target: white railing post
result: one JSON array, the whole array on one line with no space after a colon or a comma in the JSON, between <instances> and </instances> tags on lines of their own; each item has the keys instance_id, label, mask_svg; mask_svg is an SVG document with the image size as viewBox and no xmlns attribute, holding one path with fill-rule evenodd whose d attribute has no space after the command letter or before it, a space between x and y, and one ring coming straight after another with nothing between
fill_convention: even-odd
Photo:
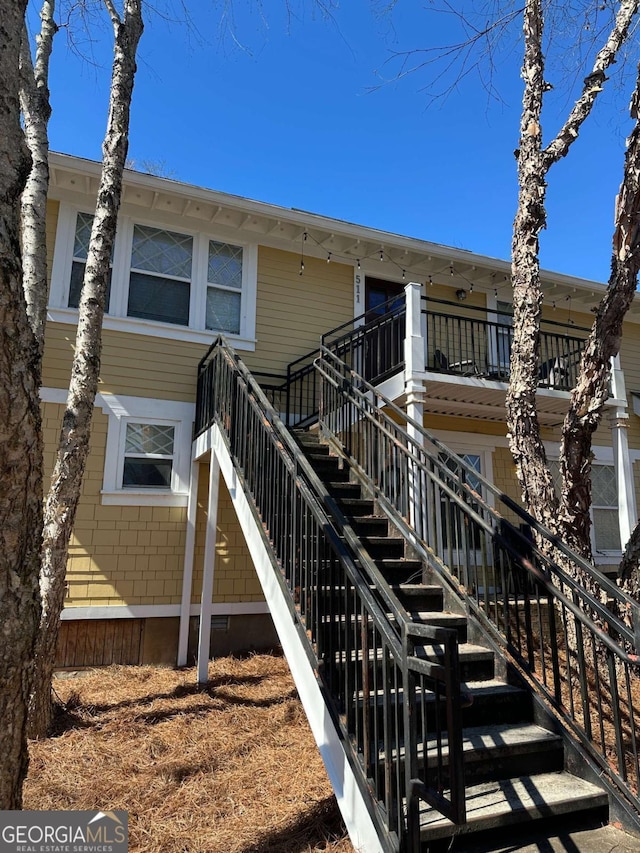
<instances>
[{"instance_id":1,"label":"white railing post","mask_svg":"<svg viewBox=\"0 0 640 853\"><path fill-rule=\"evenodd\" d=\"M404 377L407 416L423 426L424 403L424 380L426 343L423 330L421 298L422 287L419 283L411 282L405 286L406 312L406 325L404 347L405 370ZM408 499L409 521L421 538L422 535L422 521L424 517L424 509L421 505L420 470L419 466L409 464L408 483L409 492ZM423 436L410 422L407 426L407 431L414 444L423 447Z\"/></svg>"},{"instance_id":2,"label":"white railing post","mask_svg":"<svg viewBox=\"0 0 640 853\"><path fill-rule=\"evenodd\" d=\"M208 508L206 530L201 600L197 665L198 684L206 684L208 680L208 667L210 648L212 605L215 561L215 552L217 536L217 516L219 495L220 473L220 467L218 459L212 450L210 461Z\"/></svg>"},{"instance_id":3,"label":"white railing post","mask_svg":"<svg viewBox=\"0 0 640 853\"><path fill-rule=\"evenodd\" d=\"M187 519L181 604L180 611L179 636L177 659L177 667L187 665L190 613L195 542L198 485L200 462L193 459L191 466L191 470L187 514Z\"/></svg>"},{"instance_id":4,"label":"white railing post","mask_svg":"<svg viewBox=\"0 0 640 853\"><path fill-rule=\"evenodd\" d=\"M629 416L626 404L626 390L624 376L619 355L611 359L611 391L614 399L625 401L625 405L617 406L611 413L611 426L614 462L618 499L618 511L621 546L624 549L637 522L637 513L632 464L629 453L628 436Z\"/></svg>"}]
</instances>

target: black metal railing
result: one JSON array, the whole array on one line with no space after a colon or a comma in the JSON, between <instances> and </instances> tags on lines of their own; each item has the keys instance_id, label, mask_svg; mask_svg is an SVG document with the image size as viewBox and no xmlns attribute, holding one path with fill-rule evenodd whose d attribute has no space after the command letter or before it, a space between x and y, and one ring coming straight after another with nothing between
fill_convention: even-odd
<instances>
[{"instance_id":1,"label":"black metal railing","mask_svg":"<svg viewBox=\"0 0 640 853\"><path fill-rule=\"evenodd\" d=\"M325 688L329 713L340 733L349 760L377 826L384 850L419 851L419 799L426 800L457 824L465 821L459 667L456 631L413 624L291 436L256 380L226 343L219 338L198 365L196 436L214 425L220 431L256 520L256 527L272 555L276 576L289 601L290 610L309 659Z\"/></svg>"},{"instance_id":2,"label":"black metal railing","mask_svg":"<svg viewBox=\"0 0 640 853\"><path fill-rule=\"evenodd\" d=\"M295 427L304 428L317 420L318 409L317 374L313 364L319 351L315 349L305 354L289 364L285 374L276 374L253 370L253 375L258 381L268 400L274 407L287 427Z\"/></svg>"},{"instance_id":3,"label":"black metal railing","mask_svg":"<svg viewBox=\"0 0 640 853\"><path fill-rule=\"evenodd\" d=\"M380 381L404 369L404 345L406 321L406 311L404 295L394 297L376 307L375 311L369 311L322 335L322 344L369 381Z\"/></svg>"},{"instance_id":4,"label":"black metal railing","mask_svg":"<svg viewBox=\"0 0 640 853\"><path fill-rule=\"evenodd\" d=\"M511 351L513 340L512 315L473 306L464 306L465 316L459 315L460 305L456 306L456 313L451 312L452 303L422 296L423 312L426 325L426 370L505 381L509 380ZM540 334L539 387L568 391L575 386L581 355L588 330L574 325L569 326L544 320ZM487 320L487 312L494 316L496 320Z\"/></svg>"},{"instance_id":5,"label":"black metal railing","mask_svg":"<svg viewBox=\"0 0 640 853\"><path fill-rule=\"evenodd\" d=\"M489 633L508 650L524 677L550 702L599 767L612 789L636 810L640 810L640 774L637 731L640 688L640 605L564 544L480 474L471 463L450 450L325 348L318 363L321 380L320 429L376 497L380 506L427 563L450 586Z\"/></svg>"}]
</instances>

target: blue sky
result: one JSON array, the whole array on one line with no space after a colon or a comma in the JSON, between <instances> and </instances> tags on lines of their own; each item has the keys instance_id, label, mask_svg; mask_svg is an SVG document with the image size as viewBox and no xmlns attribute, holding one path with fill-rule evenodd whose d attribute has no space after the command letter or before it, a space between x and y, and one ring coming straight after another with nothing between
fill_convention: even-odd
<instances>
[{"instance_id":1,"label":"blue sky","mask_svg":"<svg viewBox=\"0 0 640 853\"><path fill-rule=\"evenodd\" d=\"M136 162L161 162L172 178L288 207L293 207L507 259L516 200L516 164L513 154L518 138L521 54L517 27L496 54L495 79L502 101L491 100L477 75L469 74L443 99L432 101L426 91L436 72L434 66L393 81L400 65L392 60L393 51L447 44L461 37L454 18L434 13L432 4L400 0L391 16L379 14L384 3L366 0L342 0L331 21L323 19L305 0L294 0L294 18L287 19L284 0L267 0L263 19L254 0L236 0L233 32L241 47L219 27L221 1L189 3L193 25L149 17L139 51L139 70L135 89L129 154ZM628 94L605 94L567 159L554 167L549 177L549 223L542 242L542 265L548 269L605 281L609 270L613 205L621 174ZM107 24L92 31L92 43L80 39L84 59L68 49L64 33L58 36L51 67L52 114L50 140L52 149L98 160L104 130L110 68L111 33ZM556 88L543 125L548 138L568 110L567 72L552 66L550 73Z\"/></svg>"}]
</instances>

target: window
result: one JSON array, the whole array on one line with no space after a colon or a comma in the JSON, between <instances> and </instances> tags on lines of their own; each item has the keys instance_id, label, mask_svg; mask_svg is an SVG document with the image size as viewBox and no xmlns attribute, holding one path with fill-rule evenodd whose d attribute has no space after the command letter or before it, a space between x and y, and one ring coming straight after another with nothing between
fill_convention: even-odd
<instances>
[{"instance_id":1,"label":"window","mask_svg":"<svg viewBox=\"0 0 640 853\"><path fill-rule=\"evenodd\" d=\"M618 510L618 501L615 468L610 465L593 465L591 474L592 494L592 516L596 551L621 551Z\"/></svg>"},{"instance_id":2,"label":"window","mask_svg":"<svg viewBox=\"0 0 640 853\"><path fill-rule=\"evenodd\" d=\"M187 506L189 487L192 427L195 414L195 404L159 399L107 394L98 394L97 404L108 417L103 483L101 498L103 505L158 506Z\"/></svg>"},{"instance_id":3,"label":"window","mask_svg":"<svg viewBox=\"0 0 640 853\"><path fill-rule=\"evenodd\" d=\"M210 240L209 244L208 261L206 315L206 328L234 333L239 333L240 329L242 278L242 248Z\"/></svg>"},{"instance_id":4,"label":"window","mask_svg":"<svg viewBox=\"0 0 640 853\"><path fill-rule=\"evenodd\" d=\"M254 350L257 277L257 244L230 243L197 229L203 224L175 214L176 228L166 227L170 222L154 223L152 212L150 221L139 221L128 216L126 204L119 218L113 254L105 329L167 338L208 345L217 331L233 337L234 346L242 350ZM62 200L59 209L50 291L49 316L53 322L74 323L73 311L79 304L93 220L92 214Z\"/></svg>"},{"instance_id":5,"label":"window","mask_svg":"<svg viewBox=\"0 0 640 853\"><path fill-rule=\"evenodd\" d=\"M142 488L171 489L172 477L175 426L128 422L126 426L122 488Z\"/></svg>"},{"instance_id":6,"label":"window","mask_svg":"<svg viewBox=\"0 0 640 853\"><path fill-rule=\"evenodd\" d=\"M591 509L592 531L592 546L595 552L621 551L619 520L619 513L615 467L611 465L594 463L591 470L591 480L592 502ZM558 461L550 461L549 466L558 492L560 487L560 467Z\"/></svg>"},{"instance_id":7,"label":"window","mask_svg":"<svg viewBox=\"0 0 640 853\"><path fill-rule=\"evenodd\" d=\"M193 246L193 237L148 227L134 225L127 316L183 325L189 325L190 292Z\"/></svg>"},{"instance_id":8,"label":"window","mask_svg":"<svg viewBox=\"0 0 640 853\"><path fill-rule=\"evenodd\" d=\"M78 308L80 300L93 222L93 215L85 213L78 213L76 219L73 253L68 301L68 307ZM111 269L108 277L106 301L104 305L109 306L111 279Z\"/></svg>"}]
</instances>

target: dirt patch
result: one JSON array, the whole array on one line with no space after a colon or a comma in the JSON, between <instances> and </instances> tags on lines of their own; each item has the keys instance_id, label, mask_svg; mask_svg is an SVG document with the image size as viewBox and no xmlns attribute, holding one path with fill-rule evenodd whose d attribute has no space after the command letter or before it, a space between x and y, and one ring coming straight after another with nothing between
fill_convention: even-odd
<instances>
[{"instance_id":1,"label":"dirt patch","mask_svg":"<svg viewBox=\"0 0 640 853\"><path fill-rule=\"evenodd\" d=\"M55 689L63 704L57 716L55 736L31 745L31 764L24 795L24 809L126 809L129 813L130 853L242 853L324 851L352 853L322 762L307 723L284 658L258 654L246 659L222 658L210 664L208 686L197 688L195 671L148 667L111 667L55 682Z\"/></svg>"}]
</instances>

